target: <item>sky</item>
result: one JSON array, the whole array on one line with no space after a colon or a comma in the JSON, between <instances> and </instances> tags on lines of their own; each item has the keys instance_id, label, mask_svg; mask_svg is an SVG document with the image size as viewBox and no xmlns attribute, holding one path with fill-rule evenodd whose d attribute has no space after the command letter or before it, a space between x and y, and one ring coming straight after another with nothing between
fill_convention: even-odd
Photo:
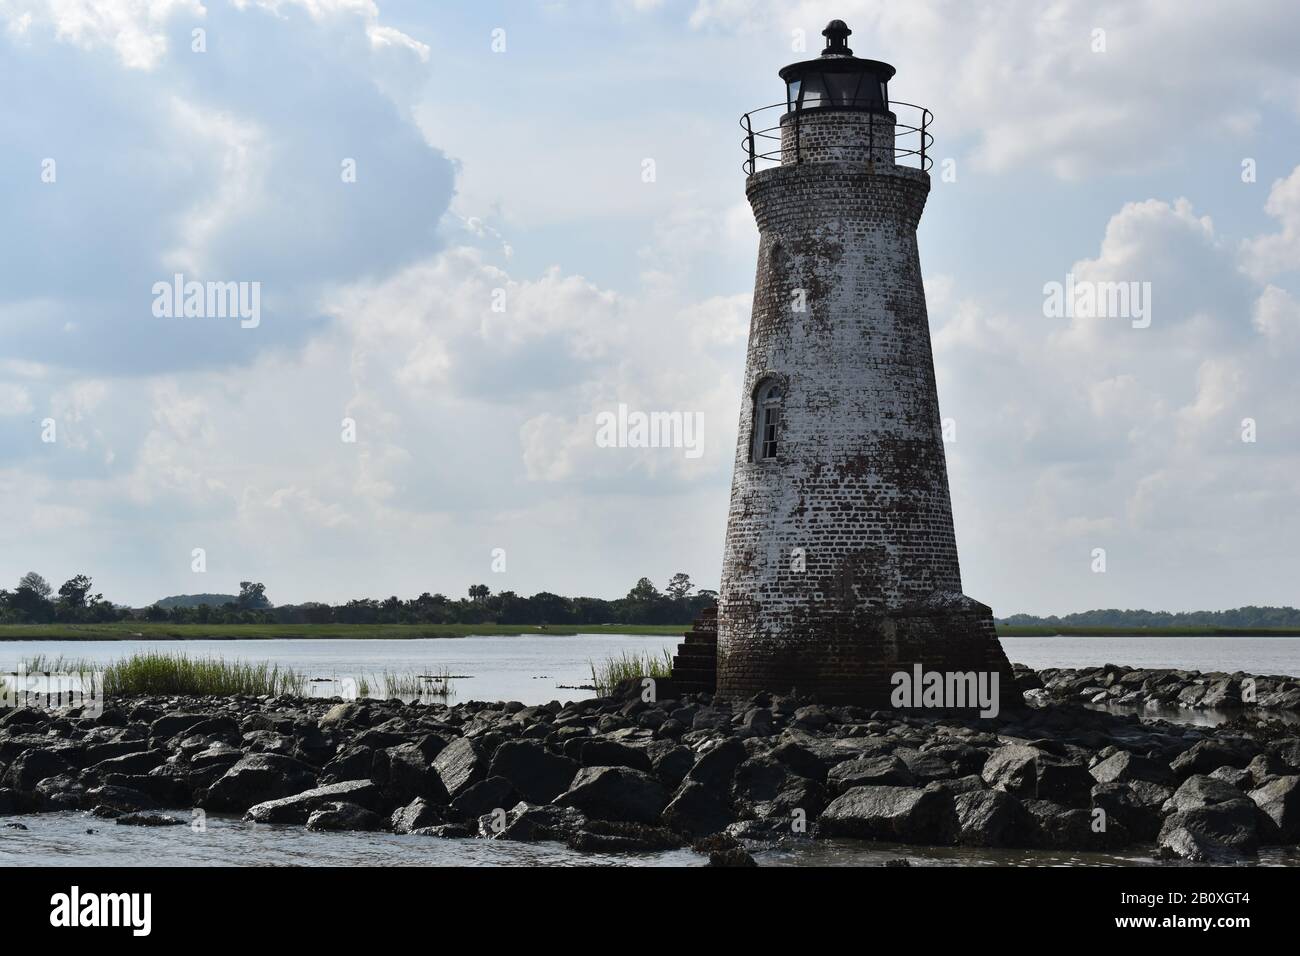
<instances>
[{"instance_id":1,"label":"sky","mask_svg":"<svg viewBox=\"0 0 1300 956\"><path fill-rule=\"evenodd\" d=\"M382 0L0 0L0 587L35 569L56 584L83 571L109 599L139 606L173 593L234 592L240 579L262 580L273 603L442 592L456 597L478 581L498 590L620 597L644 574L660 585L683 570L701 587L718 587L758 237L744 194L739 116L784 98L778 68L819 52L827 20L847 20L855 53L895 65L891 95L934 111L933 186L919 232L964 589L1002 615L1117 607L1187 610L1300 603L1300 387L1300 78L1294 58L1300 11L1295 2L792 2L788 0L615 0L611 2L386 2ZM1150 283L1150 321L1047 315L1045 286L1077 281ZM600 447L596 423L617 407L699 416L701 449ZM166 315L156 290L179 274L189 281L257 284L257 318Z\"/></svg>"}]
</instances>

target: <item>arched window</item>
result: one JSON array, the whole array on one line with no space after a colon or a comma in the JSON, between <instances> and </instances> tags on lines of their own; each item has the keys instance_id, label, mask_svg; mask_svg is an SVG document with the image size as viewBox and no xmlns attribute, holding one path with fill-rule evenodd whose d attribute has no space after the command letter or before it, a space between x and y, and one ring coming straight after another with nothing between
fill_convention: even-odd
<instances>
[{"instance_id":1,"label":"arched window","mask_svg":"<svg viewBox=\"0 0 1300 956\"><path fill-rule=\"evenodd\" d=\"M781 404L783 394L780 384L774 380L769 379L761 383L755 391L754 419L754 439L751 454L752 460L757 461L771 460L777 458L777 431L780 420Z\"/></svg>"}]
</instances>

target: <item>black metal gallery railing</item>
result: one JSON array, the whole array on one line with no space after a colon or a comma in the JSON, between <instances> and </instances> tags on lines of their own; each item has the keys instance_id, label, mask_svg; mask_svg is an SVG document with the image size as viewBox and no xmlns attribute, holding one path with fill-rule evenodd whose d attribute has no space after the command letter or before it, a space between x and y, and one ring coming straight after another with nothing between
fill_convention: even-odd
<instances>
[{"instance_id":1,"label":"black metal gallery railing","mask_svg":"<svg viewBox=\"0 0 1300 956\"><path fill-rule=\"evenodd\" d=\"M796 163L804 161L805 150L801 143L802 127L816 117L832 112L826 109L790 111L787 103L783 102L748 112L741 117L740 124L745 133L742 145L747 157L743 167L748 177L760 169L782 164L787 150L792 151ZM928 128L934 120L930 109L917 105L891 99L888 110L856 110L852 112L869 114L873 120L863 124L866 142L838 144L832 149L842 156L846 151L850 159L859 151L863 164L876 159L876 116L894 116L893 129L894 137L893 162L929 171L933 164L931 149L934 139ZM900 120L899 107L904 109L902 115L914 121L909 123ZM789 142L783 142L783 132L789 136Z\"/></svg>"}]
</instances>

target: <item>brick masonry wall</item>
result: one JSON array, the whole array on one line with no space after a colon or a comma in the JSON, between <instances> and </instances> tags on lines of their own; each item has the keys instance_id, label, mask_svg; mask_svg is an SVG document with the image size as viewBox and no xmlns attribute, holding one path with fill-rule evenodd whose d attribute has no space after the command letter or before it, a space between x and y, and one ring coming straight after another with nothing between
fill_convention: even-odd
<instances>
[{"instance_id":1,"label":"brick masonry wall","mask_svg":"<svg viewBox=\"0 0 1300 956\"><path fill-rule=\"evenodd\" d=\"M798 688L840 699L873 699L903 658L928 645L926 667L942 670L943 660L982 660L1000 670L1006 666L987 608L962 596L916 231L930 186L926 172L892 164L892 135L881 145L890 161L866 164L861 157L868 115L830 112L801 120L799 164L788 148L785 165L750 176L746 189L761 235L719 605L719 692L726 694ZM751 461L755 389L768 378L782 382L784 395L776 461ZM890 614L916 618L916 608L936 597L951 610L953 627L944 628L943 609L927 611L926 641L899 644ZM795 290L803 290L807 311L795 311ZM803 548L803 568L793 558Z\"/></svg>"}]
</instances>

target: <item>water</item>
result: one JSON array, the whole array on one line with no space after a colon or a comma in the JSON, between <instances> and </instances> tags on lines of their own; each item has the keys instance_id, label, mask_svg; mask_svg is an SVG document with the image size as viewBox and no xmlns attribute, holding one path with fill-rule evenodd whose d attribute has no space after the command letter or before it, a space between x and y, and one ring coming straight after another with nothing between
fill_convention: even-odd
<instances>
[{"instance_id":1,"label":"water","mask_svg":"<svg viewBox=\"0 0 1300 956\"><path fill-rule=\"evenodd\" d=\"M511 700L531 704L584 699L595 695L592 690L572 689L592 684L591 662L628 653L660 656L665 649L674 650L682 638L601 634L597 635L532 635L418 639L331 639L116 641L20 641L0 643L0 673L15 672L21 659L39 656L106 664L139 652L178 653L194 658L216 657L253 663L265 661L294 669L312 680L369 677L372 687L381 686L375 677L383 670L407 674L431 674L445 668L458 678L451 681L453 703L469 700ZM324 696L340 694L338 684L314 684L311 692Z\"/></svg>"},{"instance_id":2,"label":"water","mask_svg":"<svg viewBox=\"0 0 1300 956\"><path fill-rule=\"evenodd\" d=\"M1002 637L1001 641L1009 658L1037 669L1052 667L1085 668L1110 663L1138 668L1174 668L1204 671L1244 672L1257 675L1300 675L1300 637L1106 637L1057 636L1053 637Z\"/></svg>"},{"instance_id":3,"label":"water","mask_svg":"<svg viewBox=\"0 0 1300 956\"><path fill-rule=\"evenodd\" d=\"M283 865L399 866L422 865L619 865L692 866L706 859L687 850L638 855L578 854L560 844L436 838L385 834L311 833L300 827L256 826L234 818L208 816L206 831L195 833L189 825L156 829L120 826L82 812L0 818L0 865L150 866ZM389 671L423 673L442 667L470 676L452 682L458 699L518 700L528 704L580 699L592 693L559 686L590 684L590 661L629 652L658 654L675 646L679 638L600 634L571 636L534 635L405 640L285 640L66 642L29 641L0 643L0 672L16 670L20 659L38 654L106 663L145 649L285 664L314 677L336 678ZM1085 667L1105 664L1300 675L1300 638L1138 637L1034 637L1002 639L1009 658L1036 667ZM1143 849L1114 854L1060 853L962 848L922 848L839 840L803 841L753 851L762 865L878 865L899 857L926 866L978 865L1137 866L1156 863ZM1260 852L1260 864L1300 866L1300 851L1271 849ZM1216 717L1184 711L1159 715L1213 722ZM27 831L4 828L9 822L22 822Z\"/></svg>"}]
</instances>

